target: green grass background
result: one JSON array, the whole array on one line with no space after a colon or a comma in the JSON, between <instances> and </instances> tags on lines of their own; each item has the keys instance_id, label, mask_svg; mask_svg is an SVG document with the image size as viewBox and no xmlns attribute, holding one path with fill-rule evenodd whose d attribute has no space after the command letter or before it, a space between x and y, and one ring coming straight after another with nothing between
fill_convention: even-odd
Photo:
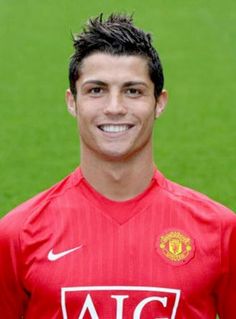
<instances>
[{"instance_id":1,"label":"green grass background","mask_svg":"<svg viewBox=\"0 0 236 319\"><path fill-rule=\"evenodd\" d=\"M101 11L107 14L113 11L119 11L134 14L136 24L154 35L154 43L160 53L165 70L166 86L170 96L167 110L156 123L154 135L155 160L160 170L170 179L198 190L236 211L235 189L236 185L236 135L235 131L236 109L235 85L236 81L236 2L232 0L194 0L164 0L139 1L135 0L106 1L56 0L0 0L0 182L0 215L4 214L16 205L55 183L75 168L79 163L79 147L75 120L67 114L64 98L64 92L68 85L67 76L68 60L72 51L71 32L78 32L89 17L98 15Z\"/></svg>"}]
</instances>

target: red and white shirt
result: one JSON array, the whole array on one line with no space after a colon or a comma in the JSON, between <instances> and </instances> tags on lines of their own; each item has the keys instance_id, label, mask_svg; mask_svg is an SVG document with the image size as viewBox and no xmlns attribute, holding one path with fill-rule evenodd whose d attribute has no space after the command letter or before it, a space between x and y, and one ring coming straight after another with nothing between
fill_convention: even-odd
<instances>
[{"instance_id":1,"label":"red and white shirt","mask_svg":"<svg viewBox=\"0 0 236 319\"><path fill-rule=\"evenodd\" d=\"M87 182L79 168L58 184L21 205L0 220L0 317L8 319L149 319L215 319L217 312L221 319L236 319L236 216L226 208L203 195L169 181L156 171L149 187L141 194L130 200L120 202L109 200L94 190Z\"/></svg>"}]
</instances>

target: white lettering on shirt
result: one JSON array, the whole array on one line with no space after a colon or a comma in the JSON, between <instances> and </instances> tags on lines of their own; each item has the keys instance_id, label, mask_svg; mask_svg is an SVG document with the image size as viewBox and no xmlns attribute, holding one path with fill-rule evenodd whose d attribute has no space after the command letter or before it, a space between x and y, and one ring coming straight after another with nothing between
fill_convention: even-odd
<instances>
[{"instance_id":1,"label":"white lettering on shirt","mask_svg":"<svg viewBox=\"0 0 236 319\"><path fill-rule=\"evenodd\" d=\"M111 299L112 298L116 299L117 303L116 310L116 319L123 319L123 305L124 299L126 299L130 297L127 295L111 295Z\"/></svg>"},{"instance_id":2,"label":"white lettering on shirt","mask_svg":"<svg viewBox=\"0 0 236 319\"><path fill-rule=\"evenodd\" d=\"M131 286L89 286L85 287L66 287L61 289L61 303L63 319L68 319L75 318L75 314L72 309L75 309L75 303L78 307L77 314L79 319L84 319L87 313L89 314L91 319L103 319L104 317L109 315L111 319L127 319L125 318L136 319L145 318L149 305L152 305L152 314L154 314L156 319L175 319L180 299L180 290L176 289L153 287ZM154 307L153 302L157 305ZM122 292L126 292L126 294L122 294Z\"/></svg>"},{"instance_id":3,"label":"white lettering on shirt","mask_svg":"<svg viewBox=\"0 0 236 319\"><path fill-rule=\"evenodd\" d=\"M87 309L88 309L88 310L90 314L92 319L99 319L99 318L94 305L91 298L90 294L87 295L87 296L84 304L80 314L78 318L79 319L83 319L84 317L84 315Z\"/></svg>"}]
</instances>

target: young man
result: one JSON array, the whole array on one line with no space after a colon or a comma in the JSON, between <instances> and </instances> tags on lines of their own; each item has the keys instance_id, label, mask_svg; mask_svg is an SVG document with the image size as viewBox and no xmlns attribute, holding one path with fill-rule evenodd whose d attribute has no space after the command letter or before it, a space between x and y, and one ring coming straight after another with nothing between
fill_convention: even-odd
<instances>
[{"instance_id":1,"label":"young man","mask_svg":"<svg viewBox=\"0 0 236 319\"><path fill-rule=\"evenodd\" d=\"M90 21L85 30L74 41L75 52L71 59L69 72L70 88L66 95L69 112L78 120L81 152L81 163L78 169L58 184L18 207L0 221L0 308L1 318L52 319L89 319L215 319L217 314L223 319L236 319L236 313L236 216L226 208L203 195L169 181L154 167L152 149L152 132L155 119L159 117L166 105L167 94L163 87L162 67L158 56L151 44L151 36L136 28L129 17L112 15L106 21L102 21L102 16Z\"/></svg>"}]
</instances>

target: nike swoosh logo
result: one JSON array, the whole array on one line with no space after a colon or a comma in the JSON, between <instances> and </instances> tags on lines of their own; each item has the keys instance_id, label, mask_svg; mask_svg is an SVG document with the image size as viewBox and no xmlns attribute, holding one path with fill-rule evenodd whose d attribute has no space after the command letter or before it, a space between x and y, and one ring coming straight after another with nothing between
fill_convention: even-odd
<instances>
[{"instance_id":1,"label":"nike swoosh logo","mask_svg":"<svg viewBox=\"0 0 236 319\"><path fill-rule=\"evenodd\" d=\"M51 261L55 261L75 251L83 247L83 245L79 245L81 246L78 246L74 248L58 253L54 253L52 248L51 250L50 250L48 254L48 260Z\"/></svg>"}]
</instances>

